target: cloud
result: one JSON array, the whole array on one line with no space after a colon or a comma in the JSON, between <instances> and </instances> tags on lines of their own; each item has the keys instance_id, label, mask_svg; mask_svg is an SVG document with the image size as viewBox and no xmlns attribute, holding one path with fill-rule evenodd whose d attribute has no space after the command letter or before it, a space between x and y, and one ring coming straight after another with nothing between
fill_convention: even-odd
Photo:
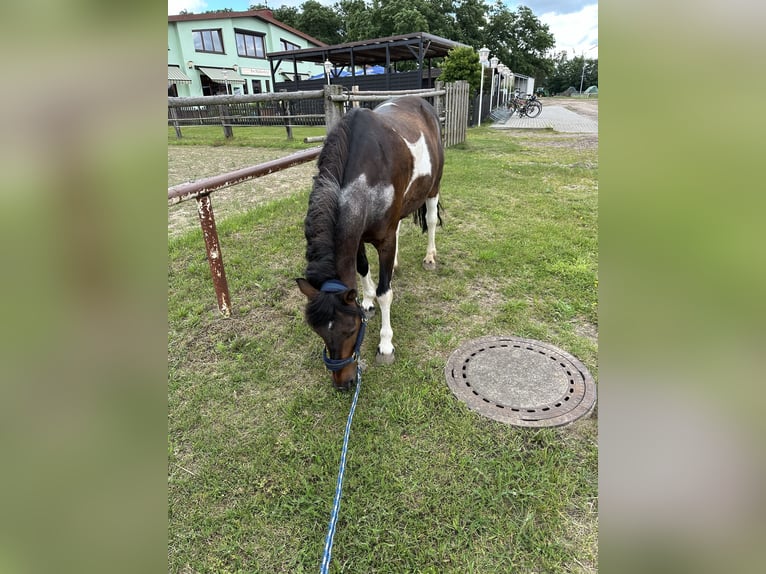
<instances>
[{"instance_id":1,"label":"cloud","mask_svg":"<svg viewBox=\"0 0 766 574\"><path fill-rule=\"evenodd\" d=\"M598 43L598 4L592 4L582 7L578 12L568 13L547 12L539 15L540 21L548 25L551 32L555 37L557 51L567 50L571 55L572 49L578 55L586 52L586 58L598 58L598 47L588 50ZM554 2L548 2L545 4L557 4Z\"/></svg>"},{"instance_id":2,"label":"cloud","mask_svg":"<svg viewBox=\"0 0 766 574\"><path fill-rule=\"evenodd\" d=\"M208 9L207 4L204 0L168 0L168 15L174 15L178 14L183 10L190 12L198 13L203 12Z\"/></svg>"}]
</instances>

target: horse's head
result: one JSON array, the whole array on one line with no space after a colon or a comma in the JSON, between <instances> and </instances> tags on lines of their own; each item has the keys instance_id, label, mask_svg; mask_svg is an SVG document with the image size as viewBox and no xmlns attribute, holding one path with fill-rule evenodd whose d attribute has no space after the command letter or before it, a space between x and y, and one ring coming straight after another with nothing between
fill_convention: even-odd
<instances>
[{"instance_id":1,"label":"horse's head","mask_svg":"<svg viewBox=\"0 0 766 574\"><path fill-rule=\"evenodd\" d=\"M341 282L334 280L326 282L320 289L316 289L306 280L301 278L296 280L301 291L308 299L305 312L307 323L325 342L323 357L326 366L331 371L335 389L348 390L356 377L358 357L365 329L365 315L356 300L356 290L348 288Z\"/></svg>"}]
</instances>

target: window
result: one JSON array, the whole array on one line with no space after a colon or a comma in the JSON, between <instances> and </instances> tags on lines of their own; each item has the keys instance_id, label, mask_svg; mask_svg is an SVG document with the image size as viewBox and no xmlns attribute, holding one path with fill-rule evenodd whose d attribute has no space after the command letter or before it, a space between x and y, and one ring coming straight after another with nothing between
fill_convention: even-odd
<instances>
[{"instance_id":1,"label":"window","mask_svg":"<svg viewBox=\"0 0 766 574\"><path fill-rule=\"evenodd\" d=\"M302 49L299 45L295 44L284 39L280 39L280 43L283 51L294 50Z\"/></svg>"},{"instance_id":2,"label":"window","mask_svg":"<svg viewBox=\"0 0 766 574\"><path fill-rule=\"evenodd\" d=\"M193 36L194 44L196 52L201 52L224 53L221 31L220 29L209 29L207 30L193 30Z\"/></svg>"},{"instance_id":3,"label":"window","mask_svg":"<svg viewBox=\"0 0 766 574\"><path fill-rule=\"evenodd\" d=\"M238 55L244 57L261 58L265 58L264 43L262 35L257 34L241 30L235 30L235 35Z\"/></svg>"}]
</instances>

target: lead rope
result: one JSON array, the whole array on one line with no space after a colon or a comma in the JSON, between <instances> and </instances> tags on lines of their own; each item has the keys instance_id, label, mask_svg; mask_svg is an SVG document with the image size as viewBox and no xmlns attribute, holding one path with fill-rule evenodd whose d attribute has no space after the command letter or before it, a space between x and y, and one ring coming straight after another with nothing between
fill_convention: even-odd
<instances>
[{"instance_id":1,"label":"lead rope","mask_svg":"<svg viewBox=\"0 0 766 574\"><path fill-rule=\"evenodd\" d=\"M336 486L332 511L325 543L324 552L320 568L320 574L327 574L329 567L336 524L339 512L342 492L342 486L345 469L347 451L351 425L361 386L361 368L358 360L357 362L356 387L346 424L338 476Z\"/></svg>"}]
</instances>

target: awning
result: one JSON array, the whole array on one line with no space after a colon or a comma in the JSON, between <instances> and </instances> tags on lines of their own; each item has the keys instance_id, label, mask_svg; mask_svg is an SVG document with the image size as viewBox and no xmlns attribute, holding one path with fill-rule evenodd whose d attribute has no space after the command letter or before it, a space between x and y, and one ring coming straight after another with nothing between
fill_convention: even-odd
<instances>
[{"instance_id":1,"label":"awning","mask_svg":"<svg viewBox=\"0 0 766 574\"><path fill-rule=\"evenodd\" d=\"M220 84L245 83L246 79L239 75L237 71L230 69L211 68L203 67L198 67L199 70L213 81Z\"/></svg>"},{"instance_id":2,"label":"awning","mask_svg":"<svg viewBox=\"0 0 766 574\"><path fill-rule=\"evenodd\" d=\"M177 67L172 66L168 66L168 83L192 83L192 80L187 76Z\"/></svg>"}]
</instances>

